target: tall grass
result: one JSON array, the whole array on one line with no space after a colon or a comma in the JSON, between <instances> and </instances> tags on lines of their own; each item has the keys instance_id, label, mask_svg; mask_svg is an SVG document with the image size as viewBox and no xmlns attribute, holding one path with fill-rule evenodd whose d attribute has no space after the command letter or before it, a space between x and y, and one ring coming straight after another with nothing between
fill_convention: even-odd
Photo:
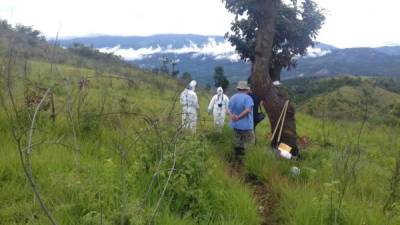
<instances>
[{"instance_id":1,"label":"tall grass","mask_svg":"<svg viewBox=\"0 0 400 225\"><path fill-rule=\"evenodd\" d=\"M1 89L0 94L0 141L0 224L45 224L49 223L30 187L22 169L17 145L12 131L16 129L22 134L21 143L26 143L34 109L25 105L25 97L32 91L39 95L43 94L40 88L50 87L55 97L56 120L51 122L51 112L47 110L40 111L35 124L33 139L34 147L30 156L33 177L47 207L59 224L227 224L261 224L261 219L251 189L242 180L229 176L229 163L232 159L232 130L225 127L222 133L212 131L211 118L201 110L198 136L179 132L180 113L176 98L182 88L176 80L122 67L114 73L104 73L63 65L55 65L55 74L51 73L51 65L38 61L30 61L27 75L22 77L23 63L12 64L12 93L18 110L15 116L11 108L10 97L6 90L7 77L3 69L0 78ZM367 122L360 137L360 122L321 120L301 113L297 115L298 132L311 138L313 144L303 152L304 161L289 161L277 158L268 147L267 135L268 125L265 121L257 130L257 145L247 149L244 164L246 173L264 182L280 201L274 212L282 224L294 225L347 224L400 225L398 202L398 141L399 128ZM201 106L206 106L209 96L200 91ZM301 173L297 176L290 173L292 165L301 168ZM82 78L90 81L88 86L80 89L79 82Z\"/></svg>"},{"instance_id":2,"label":"tall grass","mask_svg":"<svg viewBox=\"0 0 400 225\"><path fill-rule=\"evenodd\" d=\"M50 118L51 112L44 110L39 112L34 129L33 141L34 147L30 156L33 177L43 200L58 224L233 224L259 224L260 219L257 211L257 207L248 188L243 184L228 176L219 158L213 157L213 147L201 136L193 136L178 132L180 121L179 107L174 106L177 94L183 89L176 81L170 78L132 70L122 69L114 74L98 74L94 71L62 65L54 65L56 75L50 74L50 65L37 61L29 61L28 82L23 81L20 75L18 65L13 65L13 82L12 91L19 112L11 118L10 97L2 89L1 93L5 101L0 110L0 129L1 133L0 160L0 224L8 225L19 224L49 224L48 220L40 208L36 197L32 194L22 170L16 143L12 134L17 119L21 126L22 142L27 141L26 130L32 122L33 110L24 104L27 88L40 95L39 87L50 87L55 96L56 118L54 124ZM82 89L78 84L83 78L90 81L88 85ZM127 82L126 76L133 80L133 84ZM200 129L208 129L206 124Z\"/></svg>"},{"instance_id":3,"label":"tall grass","mask_svg":"<svg viewBox=\"0 0 400 225\"><path fill-rule=\"evenodd\" d=\"M249 150L245 162L247 173L254 175L270 185L275 192L280 195L280 203L277 212L284 224L294 225L299 224L305 225L330 224L399 224L400 218L399 212L395 210L386 215L382 210L389 194L391 176L394 172L396 158L399 147L397 140L399 129L368 124L361 136L360 143L361 159L354 165L358 153L351 149L356 148L357 138L361 124L356 122L352 123L344 123L336 121L325 121L325 132L329 133L328 140L317 132L322 132L319 120L302 114L298 116L299 134L311 137L313 143L311 147L303 152L304 160L300 161L289 161L278 158L267 149L257 146ZM290 173L290 168L295 165L301 169L301 173L297 176ZM333 144L326 146L327 141Z\"/></svg>"}]
</instances>

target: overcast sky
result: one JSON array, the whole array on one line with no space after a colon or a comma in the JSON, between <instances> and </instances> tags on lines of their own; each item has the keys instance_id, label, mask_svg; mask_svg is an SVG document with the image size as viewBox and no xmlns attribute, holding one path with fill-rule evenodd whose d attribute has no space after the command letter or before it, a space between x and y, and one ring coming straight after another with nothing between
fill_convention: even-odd
<instances>
[{"instance_id":1,"label":"overcast sky","mask_svg":"<svg viewBox=\"0 0 400 225\"><path fill-rule=\"evenodd\" d=\"M233 16L226 11L220 0L0 0L0 19L6 19L13 24L19 23L32 26L36 29L40 30L48 37L53 37L59 30L62 37L86 36L99 34L122 35L147 35L165 33L197 34L214 35L223 35L229 28ZM378 46L400 44L400 12L400 0L316 0L327 12L327 20L317 40L340 47Z\"/></svg>"}]
</instances>

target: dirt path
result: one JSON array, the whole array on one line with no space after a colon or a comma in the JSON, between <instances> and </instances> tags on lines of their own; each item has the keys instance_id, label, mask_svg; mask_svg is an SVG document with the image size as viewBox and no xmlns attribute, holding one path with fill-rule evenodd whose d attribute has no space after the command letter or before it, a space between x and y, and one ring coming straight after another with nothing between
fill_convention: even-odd
<instances>
[{"instance_id":1,"label":"dirt path","mask_svg":"<svg viewBox=\"0 0 400 225\"><path fill-rule=\"evenodd\" d=\"M252 189L253 195L256 200L258 204L258 210L263 220L261 225L279 225L279 218L275 215L275 210L277 207L279 201L278 196L274 195L270 187L266 184L258 179L254 176L246 175L245 171L242 164L232 163L230 165L230 172L231 176L236 177L242 180Z\"/></svg>"}]
</instances>

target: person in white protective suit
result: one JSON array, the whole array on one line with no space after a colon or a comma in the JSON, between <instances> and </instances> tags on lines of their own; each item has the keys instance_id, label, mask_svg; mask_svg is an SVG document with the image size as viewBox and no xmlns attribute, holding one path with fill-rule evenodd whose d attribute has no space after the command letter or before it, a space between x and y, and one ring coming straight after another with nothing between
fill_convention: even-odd
<instances>
[{"instance_id":1,"label":"person in white protective suit","mask_svg":"<svg viewBox=\"0 0 400 225\"><path fill-rule=\"evenodd\" d=\"M225 116L227 113L229 103L229 99L223 92L223 88L218 86L217 90L217 94L213 96L213 97L210 102L208 107L208 111L209 113L213 113L214 121L214 126L220 128L224 126Z\"/></svg>"},{"instance_id":2,"label":"person in white protective suit","mask_svg":"<svg viewBox=\"0 0 400 225\"><path fill-rule=\"evenodd\" d=\"M189 84L185 90L181 93L180 97L180 101L182 108L182 126L184 129L188 129L192 131L192 132L196 132L197 120L197 114L199 107L197 94L195 92L195 88L197 84L197 82L193 80Z\"/></svg>"}]
</instances>

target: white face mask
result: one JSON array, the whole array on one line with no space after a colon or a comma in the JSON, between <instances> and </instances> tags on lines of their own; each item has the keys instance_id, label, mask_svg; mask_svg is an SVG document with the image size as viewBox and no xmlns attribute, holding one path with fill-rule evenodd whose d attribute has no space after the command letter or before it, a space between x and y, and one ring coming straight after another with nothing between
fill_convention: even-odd
<instances>
[{"instance_id":1,"label":"white face mask","mask_svg":"<svg viewBox=\"0 0 400 225\"><path fill-rule=\"evenodd\" d=\"M190 82L188 88L190 90L195 91L195 87L197 86L197 82L193 80L193 81Z\"/></svg>"},{"instance_id":2,"label":"white face mask","mask_svg":"<svg viewBox=\"0 0 400 225\"><path fill-rule=\"evenodd\" d=\"M222 93L223 95L223 91L222 87L218 87L217 90L217 94L221 95Z\"/></svg>"}]
</instances>

